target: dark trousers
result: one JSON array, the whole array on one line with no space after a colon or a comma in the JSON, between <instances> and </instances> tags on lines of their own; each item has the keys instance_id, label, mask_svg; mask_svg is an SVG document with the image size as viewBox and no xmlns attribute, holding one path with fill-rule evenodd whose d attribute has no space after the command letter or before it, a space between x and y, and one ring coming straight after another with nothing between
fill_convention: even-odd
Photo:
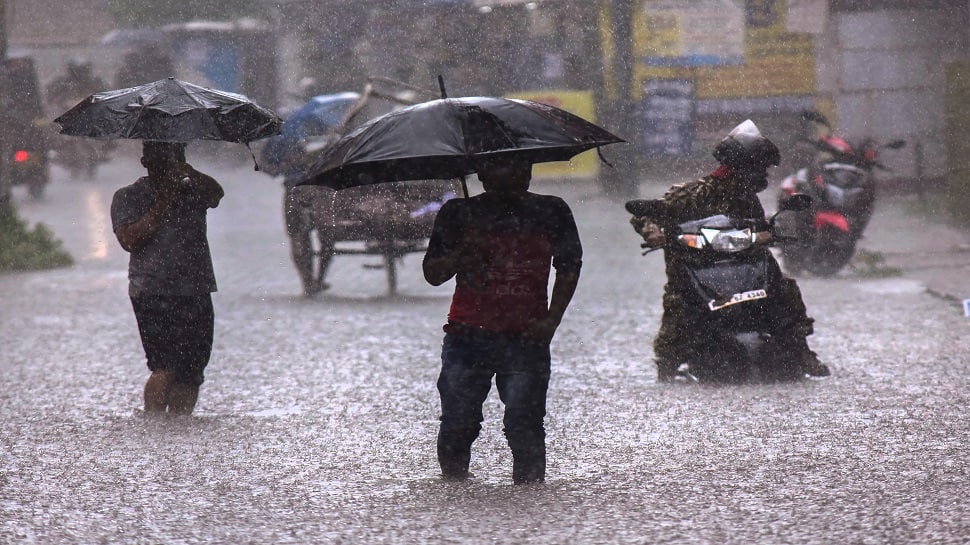
<instances>
[{"instance_id":1,"label":"dark trousers","mask_svg":"<svg viewBox=\"0 0 970 545\"><path fill-rule=\"evenodd\" d=\"M168 370L174 372L174 379L176 383L198 386L204 382L204 370L209 362L213 341L214 315L211 294L195 296L146 295L130 297L146 356L148 368L152 371Z\"/></svg>"},{"instance_id":2,"label":"dark trousers","mask_svg":"<svg viewBox=\"0 0 970 545\"><path fill-rule=\"evenodd\" d=\"M437 384L441 401L441 421L437 441L438 458L444 476L459 477L467 475L472 444L479 435L484 418L482 408L490 390L493 375L501 401L505 404L504 431L513 456L513 481L518 482L542 481L545 473L545 437L544 422L546 397L550 375L551 359L548 345L524 343L516 339L502 336L472 336L448 333L444 338L442 350L442 368Z\"/></svg>"}]
</instances>

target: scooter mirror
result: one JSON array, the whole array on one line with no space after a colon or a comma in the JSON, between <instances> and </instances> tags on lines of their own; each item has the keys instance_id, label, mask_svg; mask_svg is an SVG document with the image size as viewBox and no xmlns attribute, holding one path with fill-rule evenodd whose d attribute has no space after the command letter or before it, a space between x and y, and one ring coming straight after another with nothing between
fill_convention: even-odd
<instances>
[{"instance_id":1,"label":"scooter mirror","mask_svg":"<svg viewBox=\"0 0 970 545\"><path fill-rule=\"evenodd\" d=\"M648 217L659 218L664 216L666 207L664 202L659 199L638 199L625 202L625 207L628 212L635 216L644 216Z\"/></svg>"},{"instance_id":2,"label":"scooter mirror","mask_svg":"<svg viewBox=\"0 0 970 545\"><path fill-rule=\"evenodd\" d=\"M812 197L806 194L796 193L785 198L780 204L780 211L804 211L811 207L813 201Z\"/></svg>"}]
</instances>

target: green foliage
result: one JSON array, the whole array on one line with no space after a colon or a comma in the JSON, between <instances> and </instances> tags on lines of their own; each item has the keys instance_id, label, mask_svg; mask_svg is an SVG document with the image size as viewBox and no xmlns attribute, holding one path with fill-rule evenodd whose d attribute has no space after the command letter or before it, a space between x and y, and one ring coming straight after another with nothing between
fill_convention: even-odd
<instances>
[{"instance_id":1,"label":"green foliage","mask_svg":"<svg viewBox=\"0 0 970 545\"><path fill-rule=\"evenodd\" d=\"M863 250L858 250L854 256L850 266L856 276L867 278L879 278L898 277L902 275L902 270L898 268L885 265L885 257L882 253L878 252Z\"/></svg>"},{"instance_id":2,"label":"green foliage","mask_svg":"<svg viewBox=\"0 0 970 545\"><path fill-rule=\"evenodd\" d=\"M207 0L203 2L196 0L107 0L105 10L121 25L131 27L148 27L194 20L230 21L243 17L268 19L270 14L266 3L249 0Z\"/></svg>"},{"instance_id":3,"label":"green foliage","mask_svg":"<svg viewBox=\"0 0 970 545\"><path fill-rule=\"evenodd\" d=\"M909 200L906 204L907 211L918 218L936 223L947 223L948 219L945 214L948 204L946 196L939 193L933 193L921 196L916 199Z\"/></svg>"},{"instance_id":4,"label":"green foliage","mask_svg":"<svg viewBox=\"0 0 970 545\"><path fill-rule=\"evenodd\" d=\"M970 213L965 206L960 206L960 202L956 202L951 194L945 193L936 193L923 196L907 203L907 212L912 215L926 222L949 226L958 229L964 229L970 226Z\"/></svg>"},{"instance_id":5,"label":"green foliage","mask_svg":"<svg viewBox=\"0 0 970 545\"><path fill-rule=\"evenodd\" d=\"M73 259L63 248L61 242L53 237L52 233L44 224L38 224L32 229L28 229L26 223L14 214L0 214L0 271L16 271L39 270L73 265Z\"/></svg>"}]
</instances>

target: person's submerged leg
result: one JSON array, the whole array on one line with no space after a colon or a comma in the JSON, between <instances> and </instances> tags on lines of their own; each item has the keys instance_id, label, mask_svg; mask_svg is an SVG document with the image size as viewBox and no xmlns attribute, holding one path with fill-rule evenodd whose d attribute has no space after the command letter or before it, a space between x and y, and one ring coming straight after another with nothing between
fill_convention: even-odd
<instances>
[{"instance_id":1,"label":"person's submerged leg","mask_svg":"<svg viewBox=\"0 0 970 545\"><path fill-rule=\"evenodd\" d=\"M177 415L187 415L192 413L198 400L199 388L204 381L204 371L210 359L214 332L214 311L210 294L195 296L160 296L152 298L157 302L157 312L152 322L156 330L149 336L153 341L145 344L152 375L146 385L145 394L146 412L166 412Z\"/></svg>"},{"instance_id":2,"label":"person's submerged leg","mask_svg":"<svg viewBox=\"0 0 970 545\"><path fill-rule=\"evenodd\" d=\"M504 431L513 456L512 482L523 484L544 481L546 464L544 417L546 412L546 398L550 374L550 354L548 345L523 344L513 352L506 352L507 356L501 371L497 374L496 382L501 399L505 405Z\"/></svg>"},{"instance_id":3,"label":"person's submerged leg","mask_svg":"<svg viewBox=\"0 0 970 545\"><path fill-rule=\"evenodd\" d=\"M173 383L168 391L167 404L169 412L176 415L191 415L197 403L199 392L199 387L193 384L177 383Z\"/></svg>"},{"instance_id":4,"label":"person's submerged leg","mask_svg":"<svg viewBox=\"0 0 970 545\"><path fill-rule=\"evenodd\" d=\"M335 247L335 243L332 239L330 233L325 232L318 226L317 233L320 249L317 255L316 270L314 277L313 286L317 292L329 290L330 286L326 281L326 275L334 254Z\"/></svg>"},{"instance_id":5,"label":"person's submerged leg","mask_svg":"<svg viewBox=\"0 0 970 545\"><path fill-rule=\"evenodd\" d=\"M167 412L169 396L173 379L173 374L167 370L157 370L152 372L149 378L146 382L144 390L144 412L156 414Z\"/></svg>"},{"instance_id":6,"label":"person's submerged leg","mask_svg":"<svg viewBox=\"0 0 970 545\"><path fill-rule=\"evenodd\" d=\"M170 301L162 297L153 296L130 297L144 351L148 368L151 373L144 386L144 409L146 413L163 413L167 411L169 393L175 374L169 369L170 351L171 346L167 334L170 315Z\"/></svg>"},{"instance_id":7,"label":"person's submerged leg","mask_svg":"<svg viewBox=\"0 0 970 545\"><path fill-rule=\"evenodd\" d=\"M290 240L290 246L291 258L300 278L304 295L310 297L320 291L315 279L313 270L314 254L311 235L312 227L309 217L309 211L305 193L298 188L287 188L284 198L284 217L286 225L286 230Z\"/></svg>"},{"instance_id":8,"label":"person's submerged leg","mask_svg":"<svg viewBox=\"0 0 970 545\"><path fill-rule=\"evenodd\" d=\"M469 477L471 447L480 432L483 419L482 406L491 387L491 371L480 365L476 358L488 352L482 344L456 335L446 334L442 350L442 369L437 382L441 403L440 427L437 437L437 455L443 478L462 479Z\"/></svg>"},{"instance_id":9,"label":"person's submerged leg","mask_svg":"<svg viewBox=\"0 0 970 545\"><path fill-rule=\"evenodd\" d=\"M653 344L658 383L668 383L673 381L678 377L681 364L688 362L690 354L688 333L692 325L687 317L686 306L682 298L673 291L669 286L665 286L662 302L663 306L663 313L661 319L661 325L654 339Z\"/></svg>"}]
</instances>

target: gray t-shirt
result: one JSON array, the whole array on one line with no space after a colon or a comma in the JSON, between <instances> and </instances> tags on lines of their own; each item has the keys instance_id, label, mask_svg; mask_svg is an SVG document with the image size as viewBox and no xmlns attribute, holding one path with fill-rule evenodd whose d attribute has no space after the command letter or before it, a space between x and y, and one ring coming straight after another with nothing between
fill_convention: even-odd
<instances>
[{"instance_id":1,"label":"gray t-shirt","mask_svg":"<svg viewBox=\"0 0 970 545\"><path fill-rule=\"evenodd\" d=\"M129 295L203 295L217 290L208 241L206 216L209 205L197 190L191 188L166 211L152 240L141 248L131 252L129 264ZM157 193L147 177L142 177L133 184L119 189L114 195L111 206L111 217L113 229L138 221L151 207L157 198Z\"/></svg>"}]
</instances>

